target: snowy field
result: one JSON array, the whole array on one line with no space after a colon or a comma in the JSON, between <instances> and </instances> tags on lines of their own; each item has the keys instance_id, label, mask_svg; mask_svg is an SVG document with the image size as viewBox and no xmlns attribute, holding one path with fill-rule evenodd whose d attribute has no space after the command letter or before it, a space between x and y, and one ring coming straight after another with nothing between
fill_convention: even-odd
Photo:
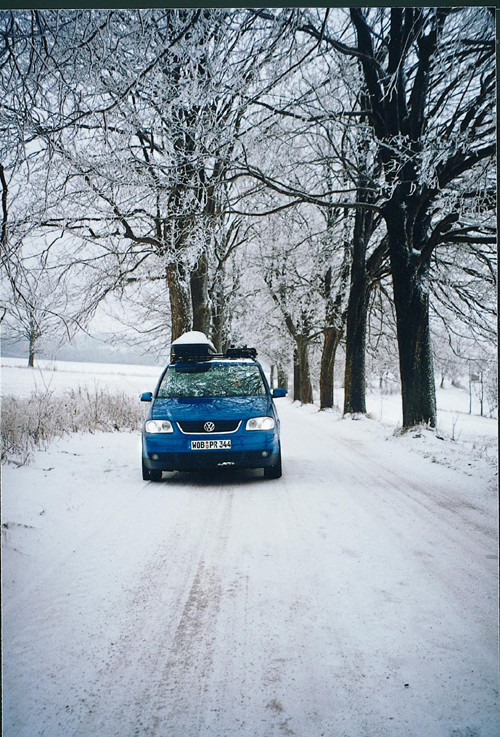
<instances>
[{"instance_id":1,"label":"snowy field","mask_svg":"<svg viewBox=\"0 0 500 737\"><path fill-rule=\"evenodd\" d=\"M370 419L342 419L339 413L277 400L282 426L284 474L280 480L264 481L259 471L200 474L166 474L160 484L141 481L139 434L118 432L73 435L57 441L23 468L7 463L2 468L3 737L279 737L498 737L498 586L497 421L468 414L469 399L466 391L448 388L438 391L438 434L422 429L401 437L393 433L401 418L399 397L369 396ZM135 396L153 389L161 368L56 362L30 371L20 359L2 359L2 395L29 396L34 386L59 391L84 385L106 387Z\"/></svg>"}]
</instances>

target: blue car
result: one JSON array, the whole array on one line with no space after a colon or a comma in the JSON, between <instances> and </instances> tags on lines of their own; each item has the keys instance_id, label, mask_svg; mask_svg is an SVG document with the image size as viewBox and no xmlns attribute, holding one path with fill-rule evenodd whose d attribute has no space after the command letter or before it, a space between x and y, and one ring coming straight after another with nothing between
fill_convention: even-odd
<instances>
[{"instance_id":1,"label":"blue car","mask_svg":"<svg viewBox=\"0 0 500 737\"><path fill-rule=\"evenodd\" d=\"M231 348L224 354L217 354L213 346L203 333L188 332L172 344L172 360L163 372L154 393L149 392L141 395L141 401L152 402L143 427L142 440L142 474L144 480L161 481L163 471L196 471L221 467L250 468L263 468L265 478L276 479L282 475L279 420L272 398L286 396L285 389L270 389L254 348Z\"/></svg>"}]
</instances>

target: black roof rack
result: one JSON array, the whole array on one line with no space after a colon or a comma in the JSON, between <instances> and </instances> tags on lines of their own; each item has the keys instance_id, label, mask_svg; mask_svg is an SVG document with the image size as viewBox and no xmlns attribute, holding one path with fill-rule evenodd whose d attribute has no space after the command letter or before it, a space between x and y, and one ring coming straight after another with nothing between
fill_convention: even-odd
<instances>
[{"instance_id":1,"label":"black roof rack","mask_svg":"<svg viewBox=\"0 0 500 737\"><path fill-rule=\"evenodd\" d=\"M246 346L240 347L231 347L224 353L216 353L209 350L203 345L191 344L177 345L172 349L171 358L172 363L185 362L208 361L215 359L227 359L250 358L255 360L257 356L257 350Z\"/></svg>"},{"instance_id":2,"label":"black roof rack","mask_svg":"<svg viewBox=\"0 0 500 737\"><path fill-rule=\"evenodd\" d=\"M257 350L254 348L250 348L246 346L240 347L232 347L227 350L225 354L227 358L251 358L255 359L257 355Z\"/></svg>"}]
</instances>

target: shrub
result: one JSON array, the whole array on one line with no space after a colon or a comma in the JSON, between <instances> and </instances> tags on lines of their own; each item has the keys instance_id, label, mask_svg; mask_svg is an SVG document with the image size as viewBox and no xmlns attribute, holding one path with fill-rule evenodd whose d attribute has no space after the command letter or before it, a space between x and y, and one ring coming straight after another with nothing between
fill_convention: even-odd
<instances>
[{"instance_id":1,"label":"shrub","mask_svg":"<svg viewBox=\"0 0 500 737\"><path fill-rule=\"evenodd\" d=\"M135 400L122 393L112 394L107 390L96 387L92 390L85 386L77 389L70 389L59 395L47 389L34 391L29 398L17 398L13 396L7 396L2 399L2 411L1 432L2 448L1 455L2 461L14 458L18 464L28 463L36 449L46 449L52 440L72 432L117 431L123 430L128 431L138 429L143 418L142 409Z\"/></svg>"}]
</instances>

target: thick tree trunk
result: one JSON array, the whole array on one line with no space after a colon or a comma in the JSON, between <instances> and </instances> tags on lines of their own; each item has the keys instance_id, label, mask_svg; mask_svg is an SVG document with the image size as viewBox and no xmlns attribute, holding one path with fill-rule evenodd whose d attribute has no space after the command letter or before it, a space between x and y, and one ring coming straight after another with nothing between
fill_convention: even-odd
<instances>
[{"instance_id":1,"label":"thick tree trunk","mask_svg":"<svg viewBox=\"0 0 500 737\"><path fill-rule=\"evenodd\" d=\"M218 352L224 352L228 346L225 346L224 329L222 314L222 309L216 297L216 302L212 301L212 329L211 338L214 345Z\"/></svg>"},{"instance_id":2,"label":"thick tree trunk","mask_svg":"<svg viewBox=\"0 0 500 737\"><path fill-rule=\"evenodd\" d=\"M301 331L296 328L290 314L285 311L283 311L287 328L295 343L295 347L293 357L293 381L294 385L293 392L293 399L305 404L313 402L313 397L308 358L308 348L310 339L309 330L307 326L307 320L304 315L302 320ZM273 292L273 298L280 304L277 297Z\"/></svg>"},{"instance_id":3,"label":"thick tree trunk","mask_svg":"<svg viewBox=\"0 0 500 737\"><path fill-rule=\"evenodd\" d=\"M313 395L311 382L308 355L308 342L306 338L302 336L298 336L297 341L297 357L299 369L299 398L302 404L308 404L313 403Z\"/></svg>"},{"instance_id":4,"label":"thick tree trunk","mask_svg":"<svg viewBox=\"0 0 500 737\"><path fill-rule=\"evenodd\" d=\"M171 314L171 340L174 341L184 333L192 329L192 316L191 297L188 279L182 264L176 264L174 263L167 268L167 282L169 291Z\"/></svg>"},{"instance_id":5,"label":"thick tree trunk","mask_svg":"<svg viewBox=\"0 0 500 737\"><path fill-rule=\"evenodd\" d=\"M366 413L365 380L366 340L366 329L368 306L368 285L366 261L366 256L368 244L373 228L373 213L359 209L356 213L353 237L353 253L351 269L351 275L346 324L346 358L344 382L345 389L344 402L344 414L351 413ZM360 201L367 201L373 198L364 190L369 182L362 178L358 195Z\"/></svg>"},{"instance_id":6,"label":"thick tree trunk","mask_svg":"<svg viewBox=\"0 0 500 737\"><path fill-rule=\"evenodd\" d=\"M213 343L218 352L224 353L230 346L230 330L231 326L227 310L227 301L222 281L216 280L215 286L212 290L210 297L211 323L212 330L211 337Z\"/></svg>"},{"instance_id":7,"label":"thick tree trunk","mask_svg":"<svg viewBox=\"0 0 500 737\"><path fill-rule=\"evenodd\" d=\"M435 387L429 319L429 294L426 276L428 267L422 263L422 248L418 251L413 248L413 244L408 238L409 226L405 216L406 210L400 203L392 204L386 211L394 295L396 313L403 412L403 428L408 428L423 423L436 427L436 410Z\"/></svg>"},{"instance_id":8,"label":"thick tree trunk","mask_svg":"<svg viewBox=\"0 0 500 737\"><path fill-rule=\"evenodd\" d=\"M343 334L346 312L344 307L352 257L349 242L345 238L344 243L344 253L342 266L340 272L340 282L336 294L332 294L332 266L327 269L324 279L324 295L326 302L326 326L323 330L324 339L320 367L320 409L332 408L334 404L334 372L336 352ZM335 220L332 216L332 225Z\"/></svg>"},{"instance_id":9,"label":"thick tree trunk","mask_svg":"<svg viewBox=\"0 0 500 737\"><path fill-rule=\"evenodd\" d=\"M210 305L208 285L208 269L207 256L204 251L200 256L195 269L190 276L190 285L192 309L193 320L191 329L203 332L208 336L210 328Z\"/></svg>"},{"instance_id":10,"label":"thick tree trunk","mask_svg":"<svg viewBox=\"0 0 500 737\"><path fill-rule=\"evenodd\" d=\"M324 340L321 359L320 374L320 409L327 409L334 407L334 369L336 353L342 335L342 331L334 327L324 329Z\"/></svg>"},{"instance_id":11,"label":"thick tree trunk","mask_svg":"<svg viewBox=\"0 0 500 737\"><path fill-rule=\"evenodd\" d=\"M403 427L408 428L421 423L427 423L432 427L436 426L435 386L429 325L429 305L428 294L422 293L422 289L407 278L394 276L394 291L402 292L408 289L412 295L408 298L401 294L396 298L397 330L399 353L403 411Z\"/></svg>"},{"instance_id":12,"label":"thick tree trunk","mask_svg":"<svg viewBox=\"0 0 500 737\"><path fill-rule=\"evenodd\" d=\"M368 301L366 285L366 275L359 275L358 279L352 281L347 312L346 335L346 358L344 384L345 388L344 403L344 414L351 413L366 413L365 380L366 341L367 305Z\"/></svg>"}]
</instances>

